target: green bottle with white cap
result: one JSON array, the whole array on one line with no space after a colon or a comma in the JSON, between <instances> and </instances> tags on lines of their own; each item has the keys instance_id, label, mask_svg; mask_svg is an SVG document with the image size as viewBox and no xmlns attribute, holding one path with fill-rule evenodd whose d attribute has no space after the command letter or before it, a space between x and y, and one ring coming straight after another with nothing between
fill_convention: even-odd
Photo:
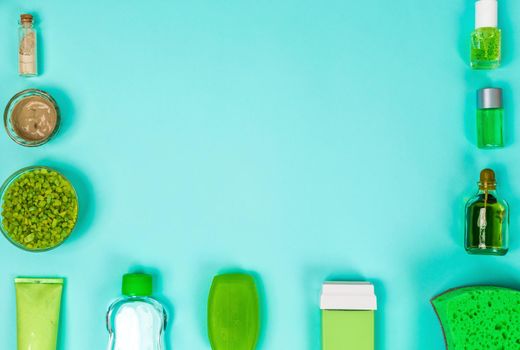
<instances>
[{"instance_id":1,"label":"green bottle with white cap","mask_svg":"<svg viewBox=\"0 0 520 350\"><path fill-rule=\"evenodd\" d=\"M112 303L108 310L106 321L107 321L107 328L110 335L109 339L108 350L164 350L164 344L163 337L167 319L164 307L156 300L151 297L153 291L151 275L142 273L130 273L123 276L122 291L123 296Z\"/></svg>"},{"instance_id":2,"label":"green bottle with white cap","mask_svg":"<svg viewBox=\"0 0 520 350\"><path fill-rule=\"evenodd\" d=\"M323 284L320 305L322 312L322 350L374 350L374 313L377 308L377 301L373 285L367 282L327 282Z\"/></svg>"},{"instance_id":3,"label":"green bottle with white cap","mask_svg":"<svg viewBox=\"0 0 520 350\"><path fill-rule=\"evenodd\" d=\"M501 58L501 31L498 27L498 0L477 0L475 3L475 29L471 36L471 67L474 69L495 69L500 66Z\"/></svg>"}]
</instances>

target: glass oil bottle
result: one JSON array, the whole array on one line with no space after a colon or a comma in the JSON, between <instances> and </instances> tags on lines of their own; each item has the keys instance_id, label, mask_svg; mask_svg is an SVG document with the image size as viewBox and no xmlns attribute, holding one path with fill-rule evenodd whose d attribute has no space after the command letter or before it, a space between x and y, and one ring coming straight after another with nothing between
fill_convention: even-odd
<instances>
[{"instance_id":1,"label":"glass oil bottle","mask_svg":"<svg viewBox=\"0 0 520 350\"><path fill-rule=\"evenodd\" d=\"M479 189L475 196L470 199L466 205L465 240L465 249L469 254L492 255L505 255L508 251L508 241L509 211L508 205L506 201L498 197L496 190L496 182L494 170L489 169L483 169L480 174Z\"/></svg>"}]
</instances>

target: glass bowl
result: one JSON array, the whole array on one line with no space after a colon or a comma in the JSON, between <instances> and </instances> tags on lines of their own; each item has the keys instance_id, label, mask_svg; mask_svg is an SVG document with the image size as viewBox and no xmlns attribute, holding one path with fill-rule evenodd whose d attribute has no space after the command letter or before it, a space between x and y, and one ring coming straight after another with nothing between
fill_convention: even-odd
<instances>
[{"instance_id":1,"label":"glass bowl","mask_svg":"<svg viewBox=\"0 0 520 350\"><path fill-rule=\"evenodd\" d=\"M7 133L11 139L22 146L33 147L42 145L49 141L58 131L61 120L60 111L56 102L52 96L46 92L38 89L28 89L20 92L13 96L6 106L4 113L4 125ZM56 115L56 124L53 130L47 137L40 139L28 139L19 135L12 120L13 112L18 103L27 98L33 97L34 95L46 101L55 109Z\"/></svg>"},{"instance_id":2,"label":"glass bowl","mask_svg":"<svg viewBox=\"0 0 520 350\"><path fill-rule=\"evenodd\" d=\"M0 188L0 204L1 208L0 219L0 230L7 239L14 245L26 251L37 252L47 251L55 248L59 246L72 234L77 222L79 207L79 203L76 191L68 179L59 172L54 169L43 166L31 166L19 170L9 177ZM23 185L31 184L29 190L34 196L35 192L39 196L35 198L33 204L28 210L31 211L37 211L41 210L38 216L43 216L47 219L46 223L51 225L37 232L32 231L22 234L25 244L15 237L6 225L6 215L10 214L10 220L24 220L21 225L19 221L11 226L23 227L31 223L32 219L36 220L35 216L25 216L15 217L16 212L6 211L6 197L8 197L11 186L17 183L17 181L22 181ZM61 178L61 187L54 187L54 191L50 187L46 190L51 192L47 194L40 192L42 187L46 188L45 184L50 183L41 181L38 189L38 182L31 183L27 175L39 171L44 171L51 177L57 176ZM72 210L72 218L68 219L71 215L67 216L68 221L64 221L68 212L66 211L59 212L59 208L55 206L56 202L63 203L65 196L72 203L66 210ZM62 193L64 186L70 187L70 196L60 195L57 193ZM36 247L32 247L34 239L36 243L43 241L44 246ZM56 222L67 226L56 227ZM28 203L29 199L24 196L24 203ZM23 183L22 177L26 178L28 182ZM52 198L55 193L59 199ZM28 193L27 186L25 192L20 192L24 194ZM62 230L59 234L51 230L57 231ZM42 194L48 196L43 198ZM40 221L39 225L43 226ZM61 219L56 216L61 216ZM59 188L61 192L56 189Z\"/></svg>"}]
</instances>

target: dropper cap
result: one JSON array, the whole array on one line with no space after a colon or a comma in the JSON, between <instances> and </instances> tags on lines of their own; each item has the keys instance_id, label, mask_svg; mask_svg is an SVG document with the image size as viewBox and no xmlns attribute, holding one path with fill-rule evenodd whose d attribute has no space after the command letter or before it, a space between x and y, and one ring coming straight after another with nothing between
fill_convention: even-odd
<instances>
[{"instance_id":1,"label":"dropper cap","mask_svg":"<svg viewBox=\"0 0 520 350\"><path fill-rule=\"evenodd\" d=\"M475 28L494 27L496 28L498 25L498 5L497 0L478 0L475 5Z\"/></svg>"},{"instance_id":2,"label":"dropper cap","mask_svg":"<svg viewBox=\"0 0 520 350\"><path fill-rule=\"evenodd\" d=\"M486 168L481 171L480 175L479 188L485 190L492 190L496 189L496 180L495 173L492 169Z\"/></svg>"}]
</instances>

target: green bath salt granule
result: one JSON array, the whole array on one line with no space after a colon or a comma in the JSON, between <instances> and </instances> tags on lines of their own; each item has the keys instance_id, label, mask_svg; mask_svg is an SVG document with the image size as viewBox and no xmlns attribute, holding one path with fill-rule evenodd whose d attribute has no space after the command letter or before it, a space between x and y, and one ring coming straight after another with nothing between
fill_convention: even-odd
<instances>
[{"instance_id":1,"label":"green bath salt granule","mask_svg":"<svg viewBox=\"0 0 520 350\"><path fill-rule=\"evenodd\" d=\"M76 194L70 183L58 172L45 168L35 168L21 174L10 183L5 191L2 204L2 227L11 240L30 250L45 250L56 246L63 242L71 233L76 223L78 210L78 203Z\"/></svg>"}]
</instances>

